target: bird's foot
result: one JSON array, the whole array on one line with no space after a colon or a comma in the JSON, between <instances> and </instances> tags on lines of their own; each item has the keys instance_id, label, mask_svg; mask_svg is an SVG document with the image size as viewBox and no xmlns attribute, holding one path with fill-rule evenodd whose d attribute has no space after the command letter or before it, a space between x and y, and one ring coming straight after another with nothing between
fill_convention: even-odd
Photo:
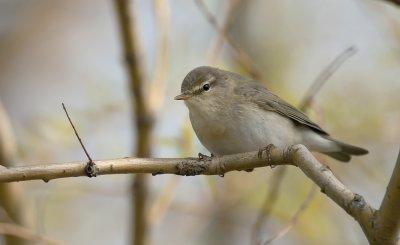
<instances>
[{"instance_id":1,"label":"bird's foot","mask_svg":"<svg viewBox=\"0 0 400 245\"><path fill-rule=\"evenodd\" d=\"M258 154L258 158L262 159L263 155L263 152L265 152L267 161L269 162L267 163L271 163L272 162L271 151L271 150L276 147L272 144L267 145L266 147L259 149ZM272 168L272 165L271 166Z\"/></svg>"},{"instance_id":2,"label":"bird's foot","mask_svg":"<svg viewBox=\"0 0 400 245\"><path fill-rule=\"evenodd\" d=\"M198 153L198 156L199 160L206 161L211 161L214 156L212 153L211 156L208 156L204 154L200 153Z\"/></svg>"},{"instance_id":3,"label":"bird's foot","mask_svg":"<svg viewBox=\"0 0 400 245\"><path fill-rule=\"evenodd\" d=\"M98 169L95 163L91 160L88 162L87 163L85 167L85 171L86 175L90 178L92 177L96 177L98 172Z\"/></svg>"}]
</instances>

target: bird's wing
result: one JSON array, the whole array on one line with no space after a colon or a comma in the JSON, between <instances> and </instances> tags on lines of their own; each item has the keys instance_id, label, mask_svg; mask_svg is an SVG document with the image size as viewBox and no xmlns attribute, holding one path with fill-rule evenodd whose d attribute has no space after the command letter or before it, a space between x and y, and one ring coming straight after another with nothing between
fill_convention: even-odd
<instances>
[{"instance_id":1,"label":"bird's wing","mask_svg":"<svg viewBox=\"0 0 400 245\"><path fill-rule=\"evenodd\" d=\"M235 94L243 96L248 100L256 104L261 108L269 111L273 111L285 117L292 119L296 123L306 126L319 133L326 135L329 135L324 130L315 123L308 118L308 116L303 113L274 94L264 87L259 83L255 81L250 81L238 85L234 90Z\"/></svg>"}]
</instances>

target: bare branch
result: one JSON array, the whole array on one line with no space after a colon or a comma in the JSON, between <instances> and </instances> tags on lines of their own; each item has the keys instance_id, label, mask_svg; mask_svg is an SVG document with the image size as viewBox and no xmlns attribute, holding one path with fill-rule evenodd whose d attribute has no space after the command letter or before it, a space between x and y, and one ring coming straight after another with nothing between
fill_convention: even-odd
<instances>
[{"instance_id":1,"label":"bare branch","mask_svg":"<svg viewBox=\"0 0 400 245\"><path fill-rule=\"evenodd\" d=\"M275 165L293 165L299 167L303 172L307 176L319 186L324 193L342 208L359 223L367 237L371 241L373 237L373 227L372 222L374 210L361 196L352 192L335 177L328 167L321 164L308 150L304 145L298 145L283 149L274 148L267 152L262 152L261 157L259 151L216 157L211 159L185 158L152 158L128 158L100 161L95 161L98 168L98 175L135 173L172 174L189 176L196 175L220 175L231 171ZM23 181L37 179L51 179L81 176L85 175L83 162L73 163L57 164L26 167L11 168L0 171L0 182Z\"/></svg>"},{"instance_id":2,"label":"bare branch","mask_svg":"<svg viewBox=\"0 0 400 245\"><path fill-rule=\"evenodd\" d=\"M253 226L252 235L252 244L260 244L260 235L263 225L267 223L268 217L270 216L273 209L278 199L283 180L287 170L287 168L282 166L281 168L274 172L269 184L268 185L270 189L267 193L265 198L264 203Z\"/></svg>"},{"instance_id":3,"label":"bare branch","mask_svg":"<svg viewBox=\"0 0 400 245\"><path fill-rule=\"evenodd\" d=\"M135 22L130 13L130 4L133 4L133 1L127 0L114 0L117 17L120 30L123 51L125 58L130 87L132 106L135 118L136 130L136 144L135 155L139 157L149 157L151 154L151 148L152 132L154 121L152 113L144 91L144 78L141 59L139 59L138 38L135 29ZM132 202L134 205L134 217L132 226L134 230L132 241L133 244L138 245L146 244L148 229L146 206L148 190L146 176L142 175L136 175L133 181L131 190Z\"/></svg>"},{"instance_id":4,"label":"bare branch","mask_svg":"<svg viewBox=\"0 0 400 245\"><path fill-rule=\"evenodd\" d=\"M0 184L0 204L12 221L17 224L28 227L33 223L26 207L25 196L24 190L22 185L17 183L9 183L5 184ZM6 167L10 167L14 165L17 150L17 146L13 132L12 126L7 113L0 100L0 164ZM22 245L26 243L23 239L13 236L5 234L5 244L12 245Z\"/></svg>"},{"instance_id":5,"label":"bare branch","mask_svg":"<svg viewBox=\"0 0 400 245\"><path fill-rule=\"evenodd\" d=\"M396 164L393 171L390 181L388 185L386 193L379 209L375 220L377 241L383 244L397 244L400 230L400 150L399 153Z\"/></svg>"},{"instance_id":6,"label":"bare branch","mask_svg":"<svg viewBox=\"0 0 400 245\"><path fill-rule=\"evenodd\" d=\"M281 238L287 234L296 224L298 221L300 216L306 209L308 207L315 196L317 192L317 189L315 185L313 185L306 198L299 208L293 216L287 226L285 227L279 232L275 235L264 242L264 244L269 244Z\"/></svg>"},{"instance_id":7,"label":"bare branch","mask_svg":"<svg viewBox=\"0 0 400 245\"><path fill-rule=\"evenodd\" d=\"M153 0L154 7L156 20L160 35L159 39L158 50L158 56L156 60L156 65L154 73L155 74L152 82L150 86L149 97L149 106L152 112L157 111L162 104L164 99L166 78L167 78L168 64L169 51L170 17L170 10L168 0Z\"/></svg>"},{"instance_id":8,"label":"bare branch","mask_svg":"<svg viewBox=\"0 0 400 245\"><path fill-rule=\"evenodd\" d=\"M221 26L222 32L218 32L217 38L214 42L212 47L210 49L209 54L209 58L208 59L211 64L215 64L223 48L224 40L223 35L220 35L228 32L233 20L234 19L236 10L242 5L243 1L244 0L231 0L227 1L227 5L228 4L225 18L223 22L223 25Z\"/></svg>"},{"instance_id":9,"label":"bare branch","mask_svg":"<svg viewBox=\"0 0 400 245\"><path fill-rule=\"evenodd\" d=\"M149 216L148 220L151 225L157 225L164 216L171 204L177 193L176 191L178 186L180 182L180 178L177 176L173 176L166 185L161 192L160 196L158 197L157 201L155 201L151 207L149 212Z\"/></svg>"},{"instance_id":10,"label":"bare branch","mask_svg":"<svg viewBox=\"0 0 400 245\"><path fill-rule=\"evenodd\" d=\"M383 1L391 3L397 6L400 6L400 0L385 0Z\"/></svg>"},{"instance_id":11,"label":"bare branch","mask_svg":"<svg viewBox=\"0 0 400 245\"><path fill-rule=\"evenodd\" d=\"M255 79L262 80L261 74L253 61L248 54L238 47L238 45L225 32L224 28L220 27L216 18L211 12L204 2L203 0L194 0L199 9L204 16L207 20L224 40L232 49L237 60L250 75Z\"/></svg>"},{"instance_id":12,"label":"bare branch","mask_svg":"<svg viewBox=\"0 0 400 245\"><path fill-rule=\"evenodd\" d=\"M40 244L57 245L61 244L61 243L57 241L42 235L37 234L33 231L24 227L15 224L9 223L0 223L0 234L9 235L7 236L12 236L32 242L39 242Z\"/></svg>"},{"instance_id":13,"label":"bare branch","mask_svg":"<svg viewBox=\"0 0 400 245\"><path fill-rule=\"evenodd\" d=\"M357 49L353 45L345 50L340 54L323 70L320 73L304 95L302 100L300 103L299 108L304 111L306 111L312 101L314 97L326 82L341 65L349 58L356 53Z\"/></svg>"}]
</instances>

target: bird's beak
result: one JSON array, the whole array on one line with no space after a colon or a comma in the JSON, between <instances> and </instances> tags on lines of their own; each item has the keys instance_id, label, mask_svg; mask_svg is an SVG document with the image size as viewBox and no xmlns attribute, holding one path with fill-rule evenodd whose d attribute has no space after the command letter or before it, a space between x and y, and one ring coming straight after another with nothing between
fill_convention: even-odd
<instances>
[{"instance_id":1,"label":"bird's beak","mask_svg":"<svg viewBox=\"0 0 400 245\"><path fill-rule=\"evenodd\" d=\"M184 92L185 93L181 93L181 94L174 97L175 100L186 100L190 98L192 96L188 93Z\"/></svg>"}]
</instances>

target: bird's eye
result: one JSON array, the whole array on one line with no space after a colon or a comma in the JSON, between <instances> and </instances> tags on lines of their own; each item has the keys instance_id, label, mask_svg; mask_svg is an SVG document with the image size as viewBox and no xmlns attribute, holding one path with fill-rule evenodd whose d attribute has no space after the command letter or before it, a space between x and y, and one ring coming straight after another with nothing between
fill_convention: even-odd
<instances>
[{"instance_id":1,"label":"bird's eye","mask_svg":"<svg viewBox=\"0 0 400 245\"><path fill-rule=\"evenodd\" d=\"M203 85L203 89L204 91L208 91L210 88L210 84L207 83Z\"/></svg>"}]
</instances>

